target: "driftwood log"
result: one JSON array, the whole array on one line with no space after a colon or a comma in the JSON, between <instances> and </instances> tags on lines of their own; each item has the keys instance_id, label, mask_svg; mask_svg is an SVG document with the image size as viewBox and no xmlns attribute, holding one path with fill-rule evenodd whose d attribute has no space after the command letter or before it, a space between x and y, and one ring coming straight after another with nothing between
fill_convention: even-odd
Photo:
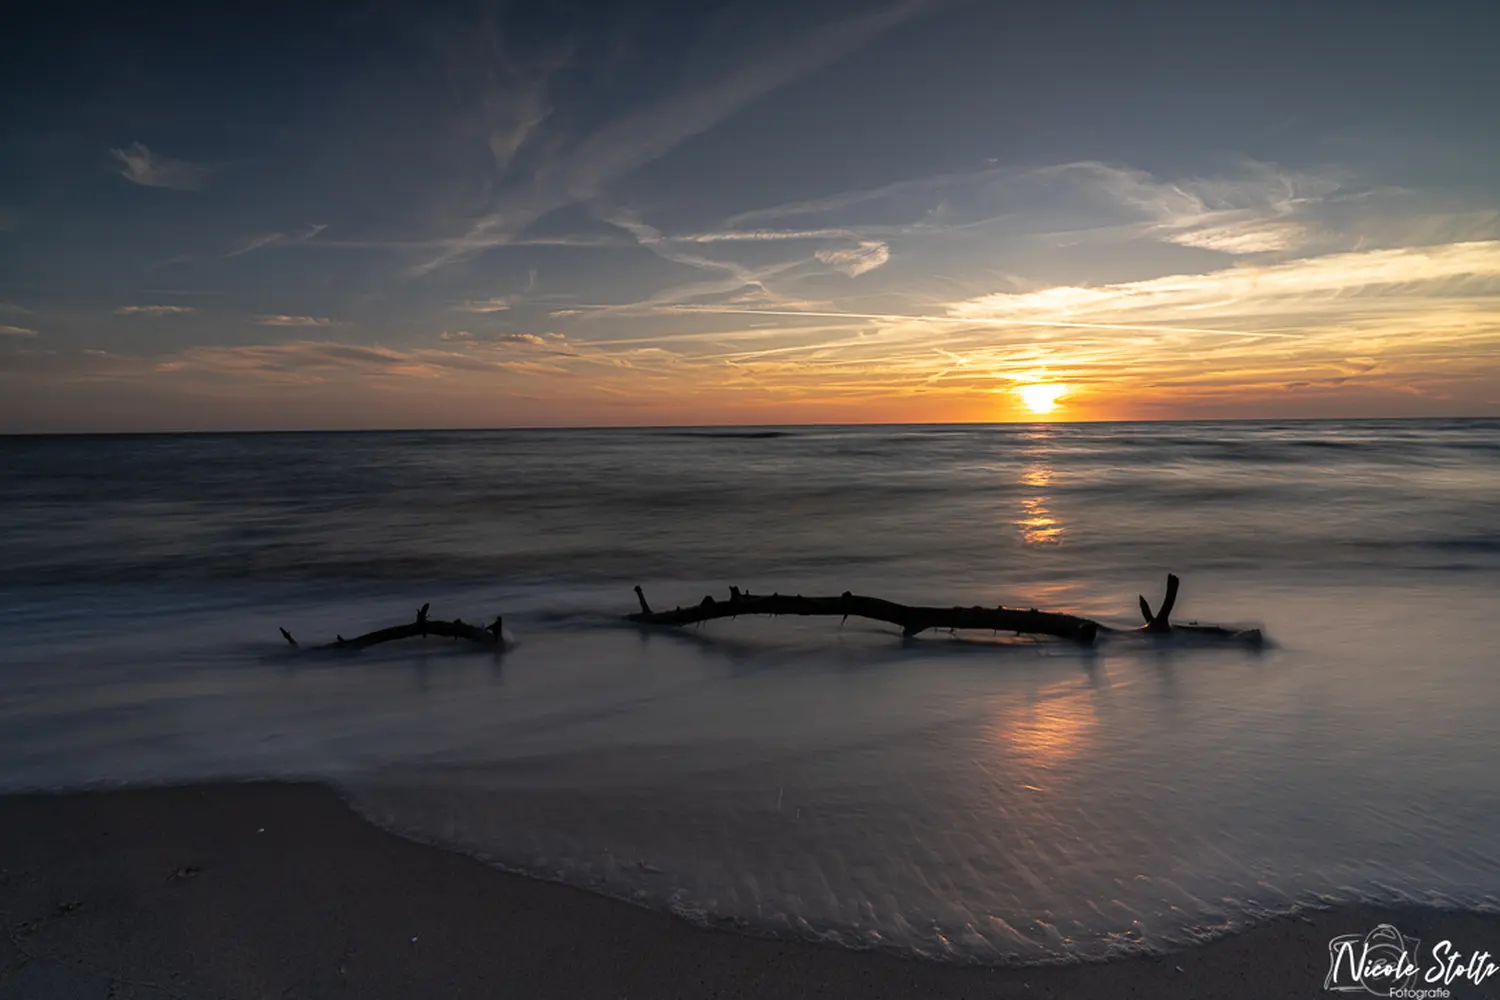
<instances>
[{"instance_id":1,"label":"driftwood log","mask_svg":"<svg viewBox=\"0 0 1500 1000\"><path fill-rule=\"evenodd\" d=\"M502 617L497 616L489 626L481 627L466 623L459 618L451 621L433 620L428 617L430 604L424 604L417 612L414 622L373 631L348 639L339 634L334 642L306 648L310 651L356 651L381 643L408 638L434 636L465 640L488 648L504 648ZM288 630L281 628L280 633L290 645L296 648L302 648Z\"/></svg>"},{"instance_id":2,"label":"driftwood log","mask_svg":"<svg viewBox=\"0 0 1500 1000\"><path fill-rule=\"evenodd\" d=\"M1238 630L1195 624L1175 625L1169 620L1179 591L1179 578L1169 573L1165 595L1159 609L1153 612L1144 595L1138 598L1145 625L1135 629L1116 629L1088 618L1062 613L1002 607L947 607L912 606L846 592L836 597L806 597L799 595L753 595L731 586L729 600L721 601L707 595L699 604L666 611L652 611L640 586L634 588L641 610L626 616L632 622L649 625L681 626L721 618L732 618L740 615L857 616L897 625L908 638L929 629L978 629L1053 636L1089 645L1105 633L1182 634L1211 639L1229 639L1256 645L1264 641L1259 629Z\"/></svg>"}]
</instances>

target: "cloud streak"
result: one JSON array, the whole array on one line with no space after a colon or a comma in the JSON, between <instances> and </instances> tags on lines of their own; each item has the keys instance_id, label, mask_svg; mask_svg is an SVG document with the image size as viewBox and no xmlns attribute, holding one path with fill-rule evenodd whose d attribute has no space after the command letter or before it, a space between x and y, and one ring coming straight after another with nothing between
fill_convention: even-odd
<instances>
[{"instance_id":1,"label":"cloud streak","mask_svg":"<svg viewBox=\"0 0 1500 1000\"><path fill-rule=\"evenodd\" d=\"M111 149L110 153L118 164L118 174L135 184L147 187L187 191L198 190L206 184L209 172L207 167L154 152L141 142L134 142L129 147Z\"/></svg>"},{"instance_id":2,"label":"cloud streak","mask_svg":"<svg viewBox=\"0 0 1500 1000\"><path fill-rule=\"evenodd\" d=\"M727 232L777 234L764 224L787 220L818 220L829 225L786 230L783 238L843 232L868 236L955 232L1002 220L1046 219L1061 210L1069 214L1085 213L1097 220L1088 228L1068 234L1109 233L1116 239L1147 238L1235 255L1286 252L1306 246L1318 233L1308 216L1347 180L1340 175L1290 172L1248 161L1237 174L1222 177L1165 179L1131 168L1087 160L1030 168L997 167L978 171L906 179L867 189L843 192L741 213L724 221ZM904 223L873 228L849 222L849 213L860 209L907 215ZM974 206L969 216L955 219L946 207L951 199Z\"/></svg>"},{"instance_id":3,"label":"cloud streak","mask_svg":"<svg viewBox=\"0 0 1500 1000\"><path fill-rule=\"evenodd\" d=\"M279 243L284 239L284 234L277 232L253 237L241 246L229 252L226 256L233 257L249 253L259 249Z\"/></svg>"},{"instance_id":4,"label":"cloud streak","mask_svg":"<svg viewBox=\"0 0 1500 1000\"><path fill-rule=\"evenodd\" d=\"M261 344L224 347L193 347L148 364L139 359L128 359L112 368L108 377L127 380L144 380L165 376L181 379L200 378L248 384L312 385L334 382L357 384L385 380L437 380L478 376L513 376L537 378L572 378L573 372L543 358L495 358L479 356L464 350L401 349L385 346L309 340L275 344Z\"/></svg>"},{"instance_id":5,"label":"cloud streak","mask_svg":"<svg viewBox=\"0 0 1500 1000\"><path fill-rule=\"evenodd\" d=\"M1500 390L1500 374L1473 359L1500 356L1500 241L1352 252L1265 263L1242 262L1219 270L1095 286L1063 286L974 296L928 314L680 303L660 303L648 314L657 317L747 318L745 328L658 333L589 342L582 350L646 381L635 387L598 376L622 392L641 392L646 382L663 382L696 399L751 390L767 405L854 405L862 400L938 408L934 413L1002 414L1013 402L1009 388L1035 381L1060 381L1075 386L1068 405L1075 416L1161 415L1150 407L1196 407L1218 415L1277 404L1290 393L1308 407L1405 398L1429 409L1448 397L1481 398ZM751 319L787 324L770 328Z\"/></svg>"},{"instance_id":6,"label":"cloud streak","mask_svg":"<svg viewBox=\"0 0 1500 1000\"><path fill-rule=\"evenodd\" d=\"M278 315L259 315L254 318L254 322L258 325L276 327L293 327L326 328L348 326L347 322L324 317L303 315Z\"/></svg>"},{"instance_id":7,"label":"cloud streak","mask_svg":"<svg viewBox=\"0 0 1500 1000\"><path fill-rule=\"evenodd\" d=\"M840 240L857 239L864 230L857 231L851 228L825 228L821 229L781 230L758 229L754 230L741 230L727 229L723 231L692 233L672 236L671 239L678 242L699 243L740 242L774 242L835 239Z\"/></svg>"},{"instance_id":8,"label":"cloud streak","mask_svg":"<svg viewBox=\"0 0 1500 1000\"><path fill-rule=\"evenodd\" d=\"M332 374L373 375L422 378L434 378L445 369L488 370L496 366L461 354L438 351L402 351L383 347L322 341L300 341L285 344L190 348L156 363L152 370L158 373L190 373L268 378L274 381L322 380Z\"/></svg>"},{"instance_id":9,"label":"cloud streak","mask_svg":"<svg viewBox=\"0 0 1500 1000\"><path fill-rule=\"evenodd\" d=\"M129 305L116 308L113 312L117 316L145 315L154 316L160 316L194 314L199 310L195 307L176 305Z\"/></svg>"},{"instance_id":10,"label":"cloud streak","mask_svg":"<svg viewBox=\"0 0 1500 1000\"><path fill-rule=\"evenodd\" d=\"M532 347L556 347L565 339L558 335L553 335L549 338L528 333L474 334L467 331L449 331L439 334L439 340L446 342L456 342L476 344L513 345Z\"/></svg>"},{"instance_id":11,"label":"cloud streak","mask_svg":"<svg viewBox=\"0 0 1500 1000\"><path fill-rule=\"evenodd\" d=\"M866 240L851 248L827 249L817 250L815 255L818 260L851 277L856 277L874 270L887 263L890 258L890 249L888 245L879 241Z\"/></svg>"},{"instance_id":12,"label":"cloud streak","mask_svg":"<svg viewBox=\"0 0 1500 1000\"><path fill-rule=\"evenodd\" d=\"M487 299L468 301L452 307L456 311L483 314L487 314L503 312L510 310L515 301L515 297L508 296Z\"/></svg>"},{"instance_id":13,"label":"cloud streak","mask_svg":"<svg viewBox=\"0 0 1500 1000\"><path fill-rule=\"evenodd\" d=\"M1095 287L1062 286L1029 293L995 293L953 305L950 314L963 319L1048 320L1092 320L1107 317L1129 323L1128 317L1199 317L1207 315L1264 325L1317 315L1348 314L1378 303L1381 316L1389 318L1392 310L1439 309L1429 294L1415 294L1413 288L1449 295L1464 293L1463 301L1491 304L1500 292L1500 241L1485 241L1436 246L1344 253L1269 265L1236 267L1199 274L1181 274L1135 282Z\"/></svg>"},{"instance_id":14,"label":"cloud streak","mask_svg":"<svg viewBox=\"0 0 1500 1000\"><path fill-rule=\"evenodd\" d=\"M531 182L503 193L492 211L474 223L456 246L414 267L413 274L423 274L517 238L531 223L554 210L598 195L607 183L661 157L683 141L704 132L753 101L856 50L879 35L936 7L938 0L900 0L875 11L824 26L777 49L774 53L736 65L717 79L685 87L674 96L620 117L593 133L536 176Z\"/></svg>"},{"instance_id":15,"label":"cloud streak","mask_svg":"<svg viewBox=\"0 0 1500 1000\"><path fill-rule=\"evenodd\" d=\"M293 233L274 232L252 237L239 247L225 255L232 258L264 248L306 242L313 239L326 229L326 224L311 224Z\"/></svg>"}]
</instances>

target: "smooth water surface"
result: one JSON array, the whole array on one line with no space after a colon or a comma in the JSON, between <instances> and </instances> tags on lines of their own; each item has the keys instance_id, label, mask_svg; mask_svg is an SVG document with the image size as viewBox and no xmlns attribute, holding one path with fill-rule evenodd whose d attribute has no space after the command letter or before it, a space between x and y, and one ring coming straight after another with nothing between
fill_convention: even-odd
<instances>
[{"instance_id":1,"label":"smooth water surface","mask_svg":"<svg viewBox=\"0 0 1500 1000\"><path fill-rule=\"evenodd\" d=\"M1500 904L1500 663L1492 633L1500 584L1500 421L1434 421L0 438L0 789L275 776L332 780L376 822L528 872L596 888L701 920L961 961L1066 960L1188 943L1297 906L1363 900L1490 908ZM656 606L696 602L733 584L759 592L862 593L912 602L1039 606L1136 625L1135 594L1157 601L1168 570L1184 578L1176 617L1262 625L1275 643L1265 651L1113 639L1092 650L985 634L901 636L881 623L816 619L722 621L675 632L622 625L638 582ZM330 659L292 653L276 627L313 642L405 620L426 600L436 616L486 622L501 612L518 645L501 657L430 639Z\"/></svg>"}]
</instances>

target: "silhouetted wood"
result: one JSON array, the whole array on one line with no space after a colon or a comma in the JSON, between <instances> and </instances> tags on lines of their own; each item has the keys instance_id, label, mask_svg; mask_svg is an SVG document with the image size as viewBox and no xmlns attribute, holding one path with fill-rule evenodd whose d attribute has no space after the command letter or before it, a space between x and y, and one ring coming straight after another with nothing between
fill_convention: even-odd
<instances>
[{"instance_id":1,"label":"silhouetted wood","mask_svg":"<svg viewBox=\"0 0 1500 1000\"><path fill-rule=\"evenodd\" d=\"M1184 624L1174 624L1170 622L1170 615L1175 606L1180 584L1179 578L1174 574L1168 574L1166 590L1159 610L1153 613L1145 596L1138 597L1145 624L1138 630L1124 630L1158 634L1174 634L1210 639L1232 640L1251 645L1261 645L1264 641L1263 634L1259 628L1243 629L1232 629L1210 625L1201 625L1195 622Z\"/></svg>"},{"instance_id":2,"label":"silhouetted wood","mask_svg":"<svg viewBox=\"0 0 1500 1000\"><path fill-rule=\"evenodd\" d=\"M652 611L639 585L634 588L642 611L625 616L629 621L650 625L679 626L742 615L857 616L900 626L903 636L913 636L929 629L980 629L1053 636L1091 645L1101 633L1141 632L1156 635L1180 633L1206 638L1229 639L1257 644L1263 640L1259 629L1235 630L1214 626L1172 625L1169 620L1179 591L1179 578L1169 573L1166 592L1159 611L1154 614L1144 596L1138 599L1146 624L1138 629L1115 629L1091 619L1063 613L1002 607L942 607L912 606L846 592L837 597L805 597L801 595L753 595L731 586L729 601L718 601L707 595L698 605L657 612Z\"/></svg>"},{"instance_id":3,"label":"silhouetted wood","mask_svg":"<svg viewBox=\"0 0 1500 1000\"><path fill-rule=\"evenodd\" d=\"M1171 632L1170 615L1174 607L1179 588L1179 578L1174 574L1168 574L1166 591L1159 612L1153 613L1149 604L1143 595L1138 595L1139 604L1145 623L1144 630L1152 632Z\"/></svg>"},{"instance_id":4,"label":"silhouetted wood","mask_svg":"<svg viewBox=\"0 0 1500 1000\"><path fill-rule=\"evenodd\" d=\"M696 606L653 613L636 587L643 611L627 616L629 620L644 624L679 626L745 614L814 616L818 615L857 616L901 626L904 635L913 636L931 628L975 628L1051 635L1091 643L1099 627L1094 621L1070 615L1008 608L959 607L947 608L904 605L881 599L845 593L838 597L806 597L799 595L754 595L733 589L729 601L715 601L710 595Z\"/></svg>"},{"instance_id":5,"label":"silhouetted wood","mask_svg":"<svg viewBox=\"0 0 1500 1000\"><path fill-rule=\"evenodd\" d=\"M339 634L334 642L309 648L310 651L357 651L377 644L409 638L436 636L464 640L492 648L504 648L503 619L498 615L488 627L475 626L458 619L451 621L432 620L428 616L430 604L425 604L418 610L414 622L373 631L348 639ZM291 646L301 648L286 628L280 628L281 633Z\"/></svg>"}]
</instances>

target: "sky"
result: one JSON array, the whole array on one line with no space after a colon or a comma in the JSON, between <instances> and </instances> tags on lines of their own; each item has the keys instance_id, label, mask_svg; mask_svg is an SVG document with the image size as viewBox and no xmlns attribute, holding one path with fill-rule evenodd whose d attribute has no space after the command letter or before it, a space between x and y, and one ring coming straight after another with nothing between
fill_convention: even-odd
<instances>
[{"instance_id":1,"label":"sky","mask_svg":"<svg viewBox=\"0 0 1500 1000\"><path fill-rule=\"evenodd\" d=\"M9 4L0 16L0 432L943 422L1500 415L1500 5L1475 2L1161 3L886 0L378 3Z\"/></svg>"}]
</instances>

